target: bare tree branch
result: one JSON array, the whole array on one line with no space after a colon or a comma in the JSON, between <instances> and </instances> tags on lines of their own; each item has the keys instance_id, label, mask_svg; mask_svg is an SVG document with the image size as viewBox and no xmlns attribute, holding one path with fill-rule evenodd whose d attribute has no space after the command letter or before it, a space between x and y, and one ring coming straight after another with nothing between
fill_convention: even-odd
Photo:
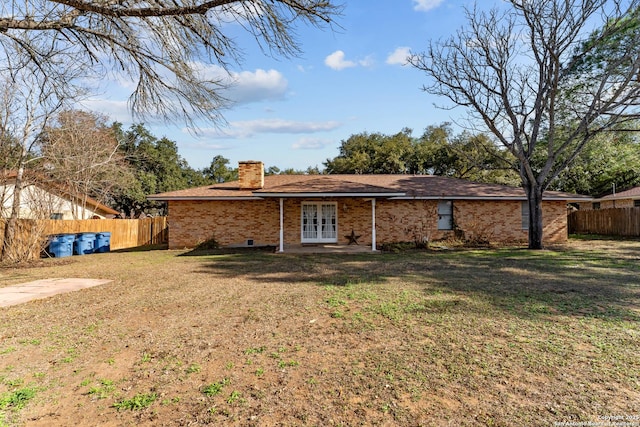
<instances>
[{"instance_id":1,"label":"bare tree branch","mask_svg":"<svg viewBox=\"0 0 640 427\"><path fill-rule=\"evenodd\" d=\"M320 27L333 24L342 9L329 0L158 0L150 1L128 0L11 0L0 6L0 43L5 60L0 61L0 70L7 70L12 66L7 58L22 57L37 65L38 74L54 79L64 74L69 67L93 72L95 79L102 79L110 73L117 73L136 82L136 88L128 101L135 117L159 116L169 121L185 121L192 126L199 118L218 124L223 122L222 109L229 104L221 92L229 84L220 76L208 76L196 70L195 64L218 65L223 72L230 73L230 66L241 61L241 51L232 37L224 33L229 25L238 25L251 34L266 53L287 57L298 55L301 50L295 35L296 26L309 25Z\"/></svg>"},{"instance_id":2,"label":"bare tree branch","mask_svg":"<svg viewBox=\"0 0 640 427\"><path fill-rule=\"evenodd\" d=\"M424 71L431 81L423 90L449 99L454 105L466 108L475 127L486 129L518 159L518 169L530 203L530 247L542 247L542 213L540 204L544 190L595 136L631 119L640 118L640 0L509 0L506 8L484 12L474 8L466 11L468 25L444 41L431 42L426 53L414 54L409 61L416 68ZM541 149L546 153L541 165L539 161Z\"/></svg>"}]
</instances>

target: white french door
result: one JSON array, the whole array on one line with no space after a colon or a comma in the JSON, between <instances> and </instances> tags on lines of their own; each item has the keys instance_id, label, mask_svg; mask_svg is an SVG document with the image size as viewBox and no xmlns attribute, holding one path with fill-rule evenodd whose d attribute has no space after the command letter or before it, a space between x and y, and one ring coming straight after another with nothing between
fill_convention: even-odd
<instances>
[{"instance_id":1,"label":"white french door","mask_svg":"<svg viewBox=\"0 0 640 427\"><path fill-rule=\"evenodd\" d=\"M302 202L302 209L301 232L301 239L302 243L333 243L337 242L337 203L309 202Z\"/></svg>"}]
</instances>

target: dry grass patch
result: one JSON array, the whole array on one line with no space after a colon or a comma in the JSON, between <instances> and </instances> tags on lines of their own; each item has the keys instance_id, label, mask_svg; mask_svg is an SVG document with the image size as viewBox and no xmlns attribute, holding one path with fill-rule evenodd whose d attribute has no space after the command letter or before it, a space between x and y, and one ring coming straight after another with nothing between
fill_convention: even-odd
<instances>
[{"instance_id":1,"label":"dry grass patch","mask_svg":"<svg viewBox=\"0 0 640 427\"><path fill-rule=\"evenodd\" d=\"M640 366L639 287L640 241L573 242L560 250L533 252L520 249L423 252L377 255L279 255L260 252L187 256L178 251L132 252L47 260L32 268L0 270L0 279L9 284L50 277L86 277L112 279L110 284L0 310L0 404L20 390L34 391L20 406L0 406L0 425L267 425L544 425L572 421L596 422L607 416L638 415Z\"/></svg>"}]
</instances>

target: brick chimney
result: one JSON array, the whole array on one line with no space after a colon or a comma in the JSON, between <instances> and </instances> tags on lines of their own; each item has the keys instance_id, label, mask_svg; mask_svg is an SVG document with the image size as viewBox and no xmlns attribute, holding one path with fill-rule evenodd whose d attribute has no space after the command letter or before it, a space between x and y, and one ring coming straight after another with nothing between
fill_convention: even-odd
<instances>
[{"instance_id":1,"label":"brick chimney","mask_svg":"<svg viewBox=\"0 0 640 427\"><path fill-rule=\"evenodd\" d=\"M238 170L239 186L241 190L254 190L264 188L264 164L260 161L240 161Z\"/></svg>"}]
</instances>

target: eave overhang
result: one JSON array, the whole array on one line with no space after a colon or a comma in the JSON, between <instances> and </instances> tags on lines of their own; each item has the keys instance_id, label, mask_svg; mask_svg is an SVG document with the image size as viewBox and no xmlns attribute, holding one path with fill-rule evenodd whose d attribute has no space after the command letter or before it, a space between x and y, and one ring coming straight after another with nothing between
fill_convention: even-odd
<instances>
[{"instance_id":1,"label":"eave overhang","mask_svg":"<svg viewBox=\"0 0 640 427\"><path fill-rule=\"evenodd\" d=\"M403 196L390 198L393 200L462 200L485 201L525 201L528 199L524 196L467 196L445 195L439 196ZM572 202L584 202L591 201L591 198L575 198L555 196L547 197L543 196L543 201L565 201L569 203Z\"/></svg>"},{"instance_id":2,"label":"eave overhang","mask_svg":"<svg viewBox=\"0 0 640 427\"><path fill-rule=\"evenodd\" d=\"M162 197L148 196L146 200L155 201L241 201L260 200L264 199L262 197L254 196L240 196L236 197L220 196L186 196L166 197Z\"/></svg>"},{"instance_id":3,"label":"eave overhang","mask_svg":"<svg viewBox=\"0 0 640 427\"><path fill-rule=\"evenodd\" d=\"M335 192L301 192L297 193L293 192L260 192L258 193L253 193L260 197L265 198L345 198L349 197L364 198L391 198L402 197L406 195L406 193L395 193L361 192L347 192L343 193Z\"/></svg>"},{"instance_id":4,"label":"eave overhang","mask_svg":"<svg viewBox=\"0 0 640 427\"><path fill-rule=\"evenodd\" d=\"M161 197L149 196L146 200L155 201L252 201L263 200L267 198L345 198L349 197L362 198L384 198L392 200L460 200L483 201L526 201L528 198L521 196L458 196L452 195L430 196L408 196L404 193L326 193L304 192L299 193L279 192L261 192L254 195L256 196L189 196ZM579 198L557 197L543 197L543 201L587 202L595 200L590 198Z\"/></svg>"}]
</instances>

